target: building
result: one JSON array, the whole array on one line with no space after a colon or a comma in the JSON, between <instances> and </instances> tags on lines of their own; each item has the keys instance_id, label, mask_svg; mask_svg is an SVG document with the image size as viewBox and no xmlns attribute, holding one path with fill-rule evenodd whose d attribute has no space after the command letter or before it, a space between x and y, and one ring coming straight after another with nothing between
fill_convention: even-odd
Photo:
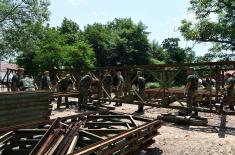
<instances>
[{"instance_id":1,"label":"building","mask_svg":"<svg viewBox=\"0 0 235 155\"><path fill-rule=\"evenodd\" d=\"M15 64L13 64L2 61L0 61L0 79L1 81L4 77L7 71L7 69L16 69L19 67ZM11 74L10 78L12 76Z\"/></svg>"}]
</instances>

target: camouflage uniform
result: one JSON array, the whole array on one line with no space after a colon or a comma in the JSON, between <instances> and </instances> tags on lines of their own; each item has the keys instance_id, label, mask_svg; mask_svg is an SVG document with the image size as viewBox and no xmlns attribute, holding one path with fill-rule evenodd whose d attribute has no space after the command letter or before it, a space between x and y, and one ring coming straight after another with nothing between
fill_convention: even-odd
<instances>
[{"instance_id":1,"label":"camouflage uniform","mask_svg":"<svg viewBox=\"0 0 235 155\"><path fill-rule=\"evenodd\" d=\"M50 90L51 80L49 76L43 75L41 79L41 89L44 90Z\"/></svg>"},{"instance_id":2,"label":"camouflage uniform","mask_svg":"<svg viewBox=\"0 0 235 155\"><path fill-rule=\"evenodd\" d=\"M104 77L103 81L102 85L103 83L103 88L104 88L106 92L103 92L103 97L106 98L107 98L108 94L111 98L111 92L113 83L113 79L111 75L110 74L106 74ZM106 93L107 91L107 95Z\"/></svg>"},{"instance_id":3,"label":"camouflage uniform","mask_svg":"<svg viewBox=\"0 0 235 155\"><path fill-rule=\"evenodd\" d=\"M122 75L120 74L121 75L117 75L118 83L115 97L119 99L119 98L123 96L124 81L124 79ZM117 106L121 106L122 104L118 102L117 101L115 105Z\"/></svg>"},{"instance_id":4,"label":"camouflage uniform","mask_svg":"<svg viewBox=\"0 0 235 155\"><path fill-rule=\"evenodd\" d=\"M202 81L202 85L205 87L206 91L211 91L212 90L212 86L214 86L214 83L212 79L210 80L211 79L206 79Z\"/></svg>"},{"instance_id":5,"label":"camouflage uniform","mask_svg":"<svg viewBox=\"0 0 235 155\"><path fill-rule=\"evenodd\" d=\"M145 86L145 78L141 76L139 76L137 80L138 80L138 85L137 83L138 89L138 93L140 97L144 100L145 94L144 96ZM144 107L143 103L142 103L138 105L138 111L143 111L143 107Z\"/></svg>"},{"instance_id":6,"label":"camouflage uniform","mask_svg":"<svg viewBox=\"0 0 235 155\"><path fill-rule=\"evenodd\" d=\"M231 110L234 110L234 105L232 97L234 97L234 92L235 78L231 76L232 77L227 78L225 81L225 85L230 85L230 87L227 87L225 91L225 99L227 103L227 104L231 105L229 106Z\"/></svg>"},{"instance_id":7,"label":"camouflage uniform","mask_svg":"<svg viewBox=\"0 0 235 155\"><path fill-rule=\"evenodd\" d=\"M24 77L19 75L19 74L14 74L12 78L11 89L13 91L17 91L21 88L19 88L19 84L20 80ZM13 86L14 84L15 86L16 87Z\"/></svg>"},{"instance_id":8,"label":"camouflage uniform","mask_svg":"<svg viewBox=\"0 0 235 155\"><path fill-rule=\"evenodd\" d=\"M188 87L187 98L187 106L190 107L197 107L197 103L196 99L198 91L198 79L197 75L193 74L191 76L190 74L187 78L187 82L190 82L191 84L189 88ZM190 109L188 112L189 113L191 113ZM197 115L197 112L196 113Z\"/></svg>"},{"instance_id":9,"label":"camouflage uniform","mask_svg":"<svg viewBox=\"0 0 235 155\"><path fill-rule=\"evenodd\" d=\"M34 80L28 77L26 77L20 80L18 85L20 89L20 91L35 91L35 89Z\"/></svg>"},{"instance_id":10,"label":"camouflage uniform","mask_svg":"<svg viewBox=\"0 0 235 155\"><path fill-rule=\"evenodd\" d=\"M79 104L81 107L87 104L88 97L90 92L90 88L92 80L92 77L89 75L85 75L85 76L81 78L79 85Z\"/></svg>"},{"instance_id":11,"label":"camouflage uniform","mask_svg":"<svg viewBox=\"0 0 235 155\"><path fill-rule=\"evenodd\" d=\"M64 78L62 79L58 82L59 90L59 92L65 93L69 92L68 91L69 86L73 85L73 83L71 79L69 78L70 79ZM59 98L58 96L57 107L59 109L62 102L62 96L60 96ZM66 95L65 99L66 107L67 108L69 107L68 102L68 98Z\"/></svg>"}]
</instances>

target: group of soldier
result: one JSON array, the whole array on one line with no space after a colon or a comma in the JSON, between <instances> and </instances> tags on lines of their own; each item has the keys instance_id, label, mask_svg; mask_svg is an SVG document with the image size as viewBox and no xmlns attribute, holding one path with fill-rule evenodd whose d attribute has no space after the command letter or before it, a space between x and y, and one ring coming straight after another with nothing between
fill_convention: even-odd
<instances>
[{"instance_id":1,"label":"group of soldier","mask_svg":"<svg viewBox=\"0 0 235 155\"><path fill-rule=\"evenodd\" d=\"M114 98L119 99L123 96L124 92L125 84L125 80L122 75L121 71L115 71L116 81L116 85L114 86L113 74L112 76L109 70L105 70L101 81L102 85L102 97L110 100ZM184 93L187 97L187 107L196 107L198 106L196 98L198 94L198 89L200 81L199 77L195 74L193 68L188 68L187 73L188 74L187 79L187 83L185 87L185 91ZM33 79L28 76L24 75L24 68L19 68L17 72L13 77L11 87L12 91L33 91L38 88ZM95 76L89 73L81 77L79 83L79 103L81 110L86 105L89 97L92 93L90 88L92 83L97 80ZM137 71L136 74L135 86L136 86L134 91L139 99L140 103L136 112L144 112L143 106L145 95L145 79L143 75L142 71ZM234 91L235 79L230 73L225 73L224 101L228 102L232 102L232 99L234 95ZM56 87L59 92L65 93L74 88L74 84L71 78L70 74L66 74L62 79L57 82ZM45 90L53 90L53 86L49 75L49 71L45 71L42 76L40 83L40 89ZM215 81L209 75L205 75L207 76L201 82L207 91L210 91L213 85L215 85ZM198 112L196 110L194 113L190 110L188 110L186 115L198 115ZM62 97L59 97L58 100L57 108L61 108L60 107L62 101ZM115 106L120 106L123 104L117 100ZM234 110L234 106L231 104L229 105L230 110ZM68 103L68 97L65 97L65 102ZM67 109L69 104L66 104ZM113 93L112 93L114 89L115 95Z\"/></svg>"},{"instance_id":2,"label":"group of soldier","mask_svg":"<svg viewBox=\"0 0 235 155\"><path fill-rule=\"evenodd\" d=\"M115 93L115 94L114 98L119 99L124 95L125 81L122 75L121 71L116 71L117 84L116 84L115 88L114 85L113 78L111 75L109 70L105 70L104 75L104 79L103 77L102 83L103 97L106 98L112 99L112 93L113 87L114 87ZM142 74L144 74L140 71L137 71L136 76L136 81L138 82L135 82L136 88L136 90L134 90L136 93L140 101L140 104L138 105L138 109L136 112L140 113L144 112L143 105L144 105L143 102L145 95L144 96L145 86L145 79ZM122 106L122 103L118 101L117 101L115 105L116 106Z\"/></svg>"},{"instance_id":3,"label":"group of soldier","mask_svg":"<svg viewBox=\"0 0 235 155\"><path fill-rule=\"evenodd\" d=\"M193 68L188 68L187 73L188 74L187 79L187 83L185 87L185 91L184 93L187 97L187 107L197 107L198 105L197 100L199 83L200 81L199 77L195 74ZM234 92L235 79L233 75L231 73L227 72L226 74L225 72L225 79L224 83L225 85L223 89L223 95L224 95L223 99L223 103L225 103L224 102L228 104L230 110L234 111L234 106L233 102ZM211 77L208 74L207 76L206 74L205 79L202 80L201 83L204 87L206 91L212 91L212 87L214 86L216 81ZM196 110L193 114L192 110L188 110L186 113L187 115L198 116L198 112ZM223 104L222 105L221 103L221 109L223 106Z\"/></svg>"}]
</instances>

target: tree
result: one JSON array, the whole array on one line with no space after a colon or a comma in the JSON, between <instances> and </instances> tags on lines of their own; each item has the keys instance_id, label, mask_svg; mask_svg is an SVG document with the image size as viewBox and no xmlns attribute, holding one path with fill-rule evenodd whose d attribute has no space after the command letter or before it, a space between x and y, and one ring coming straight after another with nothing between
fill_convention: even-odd
<instances>
[{"instance_id":1,"label":"tree","mask_svg":"<svg viewBox=\"0 0 235 155\"><path fill-rule=\"evenodd\" d=\"M165 39L162 43L162 46L166 53L168 53L168 57L170 57L166 60L166 63L181 63L185 62L186 58L186 54L185 50L179 47L179 43L180 39L178 38L169 38Z\"/></svg>"},{"instance_id":2,"label":"tree","mask_svg":"<svg viewBox=\"0 0 235 155\"><path fill-rule=\"evenodd\" d=\"M73 21L71 20L66 19L68 18L64 18L64 20L62 22L61 27L58 28L58 31L59 29L61 35L65 35L66 41L67 44L70 45L74 44L75 43L80 39L81 39L81 32L79 28L79 25Z\"/></svg>"},{"instance_id":3,"label":"tree","mask_svg":"<svg viewBox=\"0 0 235 155\"><path fill-rule=\"evenodd\" d=\"M40 41L40 47L36 52L35 57L31 60L34 62L32 63L37 65L34 69L42 70L46 70L50 69L59 68L63 65L66 59L65 58L65 53L67 53L67 49L66 44L65 45L66 40L64 36L60 35L59 31L56 30L58 29L52 28L46 28L44 31L44 36ZM27 62L23 62L26 64L27 64Z\"/></svg>"},{"instance_id":4,"label":"tree","mask_svg":"<svg viewBox=\"0 0 235 155\"><path fill-rule=\"evenodd\" d=\"M95 62L94 52L93 51L91 47L86 43L82 41L77 41L72 45L68 45L67 42L67 38L66 36L61 34L59 30L55 28L44 28L43 32L44 34L43 38L41 38L40 43L38 47L40 47L34 52L29 52L27 53L25 52L18 56L17 59L18 64L23 67L27 70L29 71L34 70L38 71L36 70L42 71L50 69L55 69L55 68L59 69L63 67L70 68L80 68L93 67Z\"/></svg>"},{"instance_id":5,"label":"tree","mask_svg":"<svg viewBox=\"0 0 235 155\"><path fill-rule=\"evenodd\" d=\"M90 67L88 68L94 67L96 59L95 60L95 55L92 48L86 43L82 41L78 41L74 46L67 47L69 48L68 53L67 51L65 58L66 56L66 61L65 66L68 66L70 68L85 68Z\"/></svg>"},{"instance_id":6,"label":"tree","mask_svg":"<svg viewBox=\"0 0 235 155\"><path fill-rule=\"evenodd\" d=\"M111 55L110 50L111 52L116 43L115 40L117 37L115 34L107 29L106 26L98 23L94 23L93 25L88 25L86 26L84 31L84 35L86 39L93 49L95 53L96 60L97 66L106 66L110 65L110 57Z\"/></svg>"},{"instance_id":7,"label":"tree","mask_svg":"<svg viewBox=\"0 0 235 155\"><path fill-rule=\"evenodd\" d=\"M8 56L8 55L27 51L25 52L33 51L37 48L37 44L38 40L42 37L41 32L43 23L48 20L49 14L48 8L49 4L48 0L20 0L16 1L10 0L2 0L0 3L0 51L1 55Z\"/></svg>"},{"instance_id":8,"label":"tree","mask_svg":"<svg viewBox=\"0 0 235 155\"><path fill-rule=\"evenodd\" d=\"M149 32L146 32L147 27L141 22L137 24L136 24L129 18L125 18L123 19L114 19L112 22L108 23L108 27L112 32L116 32L117 33L119 37L117 41L118 41L116 48L116 53L117 51L119 57L115 59L121 64L124 65L129 65L134 64L138 65L143 64L148 64L150 63L151 55L150 53L151 47L149 43L148 36Z\"/></svg>"},{"instance_id":9,"label":"tree","mask_svg":"<svg viewBox=\"0 0 235 155\"><path fill-rule=\"evenodd\" d=\"M235 0L190 0L191 7L188 9L195 14L196 18L196 22L195 23L191 21L185 20L181 21L181 25L179 28L183 36L188 40L192 40L198 42L210 42L214 44L214 46L211 50L219 52L223 50L228 50L232 51L235 50Z\"/></svg>"}]
</instances>

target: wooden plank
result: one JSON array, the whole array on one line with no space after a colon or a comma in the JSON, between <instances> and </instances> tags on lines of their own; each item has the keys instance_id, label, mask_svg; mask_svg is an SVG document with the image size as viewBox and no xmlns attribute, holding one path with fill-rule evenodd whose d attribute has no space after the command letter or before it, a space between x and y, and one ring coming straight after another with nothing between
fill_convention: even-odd
<instances>
[{"instance_id":1,"label":"wooden plank","mask_svg":"<svg viewBox=\"0 0 235 155\"><path fill-rule=\"evenodd\" d=\"M206 126L208 122L207 119L203 118L199 119L201 118L195 118L180 116L171 115L165 114L167 115L163 115L162 120L164 121L180 124L189 125L202 126Z\"/></svg>"}]
</instances>

